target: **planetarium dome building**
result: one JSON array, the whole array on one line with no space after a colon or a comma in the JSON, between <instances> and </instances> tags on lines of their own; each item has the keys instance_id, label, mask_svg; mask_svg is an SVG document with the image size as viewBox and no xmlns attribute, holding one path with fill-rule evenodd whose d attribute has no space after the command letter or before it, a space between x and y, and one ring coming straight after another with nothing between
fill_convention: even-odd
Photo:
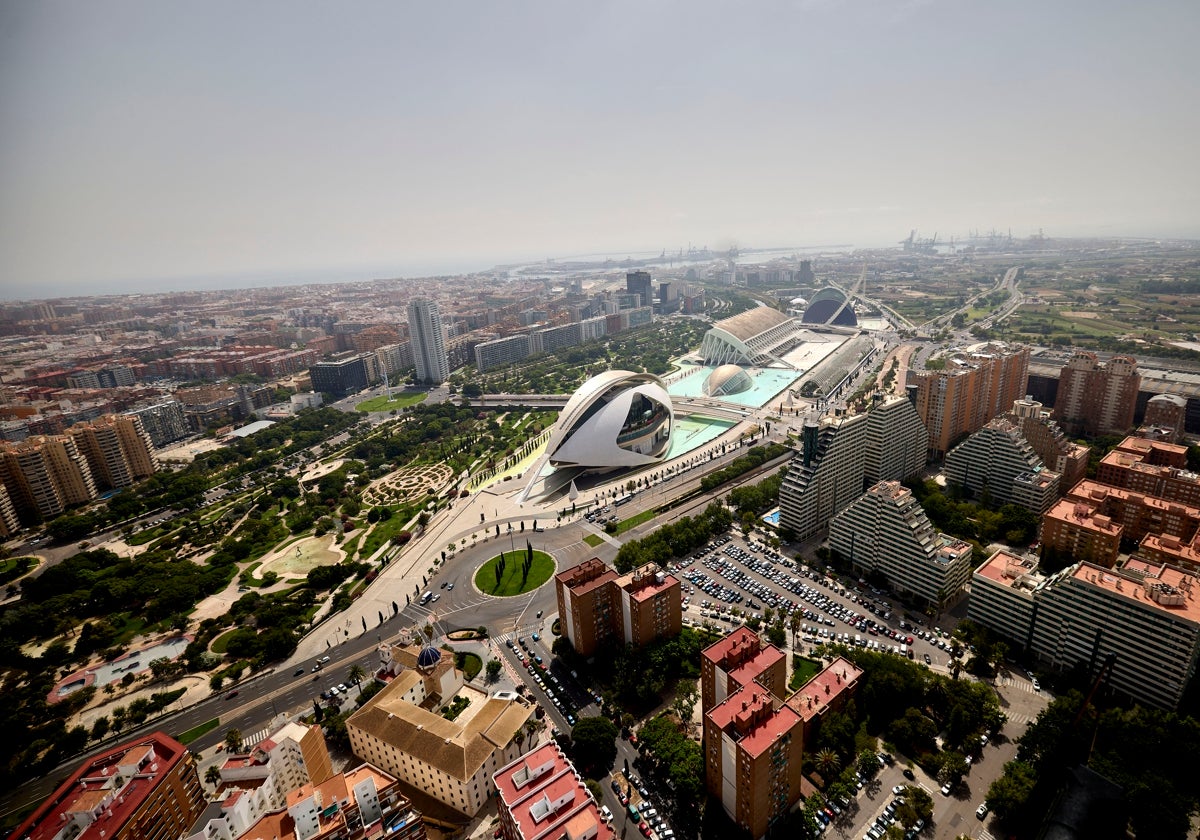
<instances>
[{"instance_id":1,"label":"planetarium dome building","mask_svg":"<svg viewBox=\"0 0 1200 840\"><path fill-rule=\"evenodd\" d=\"M741 393L752 388L754 383L747 371L735 364L726 364L717 368L710 373L704 382L702 388L704 395L710 397L720 397L733 394Z\"/></svg>"}]
</instances>

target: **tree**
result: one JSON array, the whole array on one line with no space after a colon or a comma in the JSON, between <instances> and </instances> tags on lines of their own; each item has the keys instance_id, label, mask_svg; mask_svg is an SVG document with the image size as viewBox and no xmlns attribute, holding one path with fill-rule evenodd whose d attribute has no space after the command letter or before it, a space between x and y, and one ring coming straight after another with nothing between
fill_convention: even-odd
<instances>
[{"instance_id":1,"label":"tree","mask_svg":"<svg viewBox=\"0 0 1200 840\"><path fill-rule=\"evenodd\" d=\"M880 769L880 765L878 757L875 751L870 749L864 749L858 755L856 761L856 767L859 773L866 779L873 779L878 773Z\"/></svg>"},{"instance_id":2,"label":"tree","mask_svg":"<svg viewBox=\"0 0 1200 840\"><path fill-rule=\"evenodd\" d=\"M352 684L357 684L361 682L367 674L366 670L360 663L355 663L349 667L347 673L348 681Z\"/></svg>"},{"instance_id":3,"label":"tree","mask_svg":"<svg viewBox=\"0 0 1200 840\"><path fill-rule=\"evenodd\" d=\"M897 819L906 828L912 828L920 819L928 823L932 820L933 808L933 799L927 791L915 785L907 785L904 792L905 802L897 811Z\"/></svg>"},{"instance_id":4,"label":"tree","mask_svg":"<svg viewBox=\"0 0 1200 840\"><path fill-rule=\"evenodd\" d=\"M240 753L243 748L243 741L242 734L238 728L232 728L226 732L224 741L227 748L231 753Z\"/></svg>"},{"instance_id":5,"label":"tree","mask_svg":"<svg viewBox=\"0 0 1200 840\"><path fill-rule=\"evenodd\" d=\"M486 670L487 680L490 682L494 682L498 679L502 666L501 660L493 658L488 661L486 665Z\"/></svg>"},{"instance_id":6,"label":"tree","mask_svg":"<svg viewBox=\"0 0 1200 840\"><path fill-rule=\"evenodd\" d=\"M617 754L616 740L618 733L616 726L605 717L585 717L578 721L572 730L573 754L575 761L585 776L597 778L607 773Z\"/></svg>"},{"instance_id":7,"label":"tree","mask_svg":"<svg viewBox=\"0 0 1200 840\"><path fill-rule=\"evenodd\" d=\"M209 766L205 773L204 779L206 783L210 784L214 787L218 786L221 780L220 768L215 764Z\"/></svg>"},{"instance_id":8,"label":"tree","mask_svg":"<svg viewBox=\"0 0 1200 840\"><path fill-rule=\"evenodd\" d=\"M815 755L815 763L822 776L827 779L831 778L840 768L841 764L841 760L837 753L832 749L828 748L824 748Z\"/></svg>"},{"instance_id":9,"label":"tree","mask_svg":"<svg viewBox=\"0 0 1200 840\"><path fill-rule=\"evenodd\" d=\"M1003 774L989 785L986 797L986 802L997 818L1003 821L1023 813L1027 802L1033 792L1037 782L1036 774L1033 767L1025 761L1015 760L1006 763Z\"/></svg>"},{"instance_id":10,"label":"tree","mask_svg":"<svg viewBox=\"0 0 1200 840\"><path fill-rule=\"evenodd\" d=\"M969 767L962 753L954 751L942 753L942 764L937 773L938 780L944 784L950 782L956 782L969 771Z\"/></svg>"},{"instance_id":11,"label":"tree","mask_svg":"<svg viewBox=\"0 0 1200 840\"><path fill-rule=\"evenodd\" d=\"M677 691L671 707L681 722L685 725L690 725L694 712L699 693L696 684L690 683L685 686L681 686Z\"/></svg>"}]
</instances>

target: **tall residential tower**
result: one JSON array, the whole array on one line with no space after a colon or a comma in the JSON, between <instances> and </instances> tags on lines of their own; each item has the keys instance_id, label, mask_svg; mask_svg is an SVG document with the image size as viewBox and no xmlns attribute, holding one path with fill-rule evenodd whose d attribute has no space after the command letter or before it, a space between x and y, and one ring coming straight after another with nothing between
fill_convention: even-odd
<instances>
[{"instance_id":1,"label":"tall residential tower","mask_svg":"<svg viewBox=\"0 0 1200 840\"><path fill-rule=\"evenodd\" d=\"M412 346L417 379L430 384L440 384L449 378L449 367L444 328L437 303L426 299L413 299L408 308L409 330Z\"/></svg>"}]
</instances>

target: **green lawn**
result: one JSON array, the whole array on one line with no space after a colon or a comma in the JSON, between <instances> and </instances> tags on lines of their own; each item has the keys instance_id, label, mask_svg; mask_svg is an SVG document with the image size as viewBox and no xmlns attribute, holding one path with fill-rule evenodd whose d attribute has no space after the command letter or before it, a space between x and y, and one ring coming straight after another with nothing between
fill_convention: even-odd
<instances>
[{"instance_id":1,"label":"green lawn","mask_svg":"<svg viewBox=\"0 0 1200 840\"><path fill-rule=\"evenodd\" d=\"M534 550L533 555L533 562L527 578L522 585L522 568L526 555L525 549L505 553L492 558L480 567L475 576L475 584L483 592L498 596L513 596L531 591L546 582L554 574L555 565L552 557L547 553ZM497 586L496 569L503 557L505 561L505 569Z\"/></svg>"},{"instance_id":2,"label":"green lawn","mask_svg":"<svg viewBox=\"0 0 1200 840\"><path fill-rule=\"evenodd\" d=\"M794 691L814 677L820 670L821 665L816 661L802 657L794 656L793 661L794 672L789 684L789 690Z\"/></svg>"},{"instance_id":3,"label":"green lawn","mask_svg":"<svg viewBox=\"0 0 1200 840\"><path fill-rule=\"evenodd\" d=\"M210 644L210 649L213 653L222 655L226 652L228 643L231 636L241 628L234 628L219 636Z\"/></svg>"},{"instance_id":4,"label":"green lawn","mask_svg":"<svg viewBox=\"0 0 1200 840\"><path fill-rule=\"evenodd\" d=\"M187 745L220 725L219 718L214 718L206 722L198 725L176 737L181 744Z\"/></svg>"},{"instance_id":5,"label":"green lawn","mask_svg":"<svg viewBox=\"0 0 1200 840\"><path fill-rule=\"evenodd\" d=\"M600 536L596 534L588 534L584 536L583 541L589 546L595 548L604 542L604 539Z\"/></svg>"},{"instance_id":6,"label":"green lawn","mask_svg":"<svg viewBox=\"0 0 1200 840\"><path fill-rule=\"evenodd\" d=\"M627 519L621 521L617 524L616 533L618 535L654 518L657 513L652 509L637 514Z\"/></svg>"},{"instance_id":7,"label":"green lawn","mask_svg":"<svg viewBox=\"0 0 1200 840\"><path fill-rule=\"evenodd\" d=\"M0 583L5 583L23 575L37 564L37 558L32 556L9 557L0 563Z\"/></svg>"},{"instance_id":8,"label":"green lawn","mask_svg":"<svg viewBox=\"0 0 1200 840\"><path fill-rule=\"evenodd\" d=\"M363 541L359 550L360 556L364 561L370 557L383 545L403 530L405 525L411 518L416 508L410 504L402 506L387 506L393 510L393 515L387 520L376 523L373 528ZM365 528L370 526L364 524Z\"/></svg>"},{"instance_id":9,"label":"green lawn","mask_svg":"<svg viewBox=\"0 0 1200 840\"><path fill-rule=\"evenodd\" d=\"M456 664L464 673L465 678L468 680L474 679L482 669L483 665L482 659L478 655L469 652L461 653L461 665L457 661Z\"/></svg>"},{"instance_id":10,"label":"green lawn","mask_svg":"<svg viewBox=\"0 0 1200 840\"><path fill-rule=\"evenodd\" d=\"M386 395L381 395L356 404L356 411L385 411L396 409L406 408L423 402L427 396L425 392L411 393L406 392L394 395L393 399L389 401Z\"/></svg>"}]
</instances>

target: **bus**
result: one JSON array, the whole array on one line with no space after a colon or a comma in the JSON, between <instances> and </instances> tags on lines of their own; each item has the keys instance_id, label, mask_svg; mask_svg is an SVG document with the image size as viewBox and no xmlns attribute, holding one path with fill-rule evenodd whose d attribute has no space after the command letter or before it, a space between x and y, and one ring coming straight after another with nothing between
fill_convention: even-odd
<instances>
[{"instance_id":1,"label":"bus","mask_svg":"<svg viewBox=\"0 0 1200 840\"><path fill-rule=\"evenodd\" d=\"M615 506L620 506L630 501L634 498L634 493L628 493L624 495L615 499L612 504Z\"/></svg>"}]
</instances>

